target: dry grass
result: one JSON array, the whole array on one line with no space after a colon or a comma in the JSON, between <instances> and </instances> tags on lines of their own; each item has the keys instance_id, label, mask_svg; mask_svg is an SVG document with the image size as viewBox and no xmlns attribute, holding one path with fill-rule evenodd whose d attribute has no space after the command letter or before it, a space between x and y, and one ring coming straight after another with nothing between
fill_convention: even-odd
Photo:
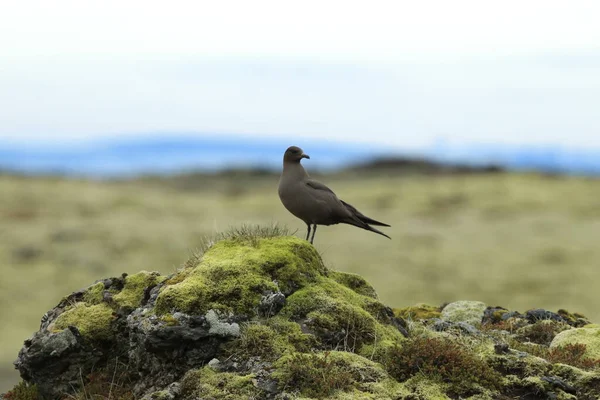
<instances>
[{"instance_id":1,"label":"dry grass","mask_svg":"<svg viewBox=\"0 0 600 400\"><path fill-rule=\"evenodd\" d=\"M562 308L583 313L595 322L600 321L600 312L595 308L597 287L600 282L600 245L600 186L597 181L581 178L542 177L528 174L495 175L354 177L349 175L321 177L337 194L367 215L392 225L387 231L393 241L350 226L319 227L314 243L329 267L345 271L359 273L374 285L383 301L398 308L422 302L436 304L461 299L474 299L522 311L532 307ZM277 198L277 177L229 174L217 177L196 176L187 180L164 181L159 179L127 182L95 182L49 178L20 178L0 175L0 321L11 321L0 332L0 392L16 381L11 365L23 341L38 328L41 316L63 296L102 277L131 273L144 269L169 273L180 266L195 250L203 251L207 238L241 225L286 226L303 238L305 225L287 212Z\"/></svg>"}]
</instances>

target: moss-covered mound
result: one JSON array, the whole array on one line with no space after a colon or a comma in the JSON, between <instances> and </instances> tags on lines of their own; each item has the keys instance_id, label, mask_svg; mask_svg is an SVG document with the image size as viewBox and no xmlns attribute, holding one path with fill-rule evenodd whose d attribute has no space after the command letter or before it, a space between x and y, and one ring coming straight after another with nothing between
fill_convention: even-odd
<instances>
[{"instance_id":1,"label":"moss-covered mound","mask_svg":"<svg viewBox=\"0 0 600 400\"><path fill-rule=\"evenodd\" d=\"M14 399L36 398L38 392L45 398L75 398L216 399L461 399L597 399L600 395L600 357L597 352L598 329L576 313L531 310L523 314L474 302L458 302L438 307L422 304L393 310L379 302L373 288L360 276L327 270L317 252L307 241L262 230L254 233L232 234L209 246L203 254L192 257L181 270L167 277L147 272L103 280L66 298L44 317L40 330L25 343L16 362L24 381L5 398Z\"/></svg>"}]
</instances>

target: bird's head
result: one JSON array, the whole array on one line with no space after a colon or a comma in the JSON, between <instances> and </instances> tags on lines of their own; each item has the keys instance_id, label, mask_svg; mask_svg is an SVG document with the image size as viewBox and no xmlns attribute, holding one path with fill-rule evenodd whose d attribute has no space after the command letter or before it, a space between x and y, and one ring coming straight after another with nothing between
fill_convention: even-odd
<instances>
[{"instance_id":1,"label":"bird's head","mask_svg":"<svg viewBox=\"0 0 600 400\"><path fill-rule=\"evenodd\" d=\"M296 146L291 146L285 151L284 156L284 162L288 162L299 163L302 158L305 158L310 159L310 156L304 153L302 149Z\"/></svg>"}]
</instances>

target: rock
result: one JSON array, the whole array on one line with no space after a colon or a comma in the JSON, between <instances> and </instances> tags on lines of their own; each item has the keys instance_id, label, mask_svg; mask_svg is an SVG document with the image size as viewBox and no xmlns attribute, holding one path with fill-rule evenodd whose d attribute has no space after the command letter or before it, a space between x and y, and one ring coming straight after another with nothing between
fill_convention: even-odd
<instances>
[{"instance_id":1,"label":"rock","mask_svg":"<svg viewBox=\"0 0 600 400\"><path fill-rule=\"evenodd\" d=\"M541 380L549 384L553 387L556 387L567 393L572 394L576 394L577 390L571 385L567 383L563 380L557 377L553 376L543 376L542 375Z\"/></svg>"},{"instance_id":2,"label":"rock","mask_svg":"<svg viewBox=\"0 0 600 400\"><path fill-rule=\"evenodd\" d=\"M432 330L441 332L442 331L451 331L453 330L461 332L465 334L472 335L476 335L480 333L480 331L472 325L464 322L453 322L441 320L437 319L431 326Z\"/></svg>"},{"instance_id":3,"label":"rock","mask_svg":"<svg viewBox=\"0 0 600 400\"><path fill-rule=\"evenodd\" d=\"M210 362L209 360L208 366L213 369L219 371L220 369L221 363L217 358L213 358Z\"/></svg>"},{"instance_id":4,"label":"rock","mask_svg":"<svg viewBox=\"0 0 600 400\"><path fill-rule=\"evenodd\" d=\"M541 320L549 320L561 322L565 323L567 322L563 317L556 313L542 309L535 309L533 310L528 310L525 315L525 316L531 324Z\"/></svg>"},{"instance_id":5,"label":"rock","mask_svg":"<svg viewBox=\"0 0 600 400\"><path fill-rule=\"evenodd\" d=\"M584 357L592 359L600 359L600 327L588 327L576 328L562 331L556 335L550 344L550 348L555 348L571 344L581 344L585 345Z\"/></svg>"},{"instance_id":6,"label":"rock","mask_svg":"<svg viewBox=\"0 0 600 400\"><path fill-rule=\"evenodd\" d=\"M484 303L476 301L456 301L445 306L442 310L441 319L452 322L464 322L473 326L481 324L484 313L487 307Z\"/></svg>"},{"instance_id":7,"label":"rock","mask_svg":"<svg viewBox=\"0 0 600 400\"><path fill-rule=\"evenodd\" d=\"M270 317L275 315L282 309L285 304L285 295L279 291L274 293L268 293L262 297L258 307L258 311L261 316Z\"/></svg>"}]
</instances>

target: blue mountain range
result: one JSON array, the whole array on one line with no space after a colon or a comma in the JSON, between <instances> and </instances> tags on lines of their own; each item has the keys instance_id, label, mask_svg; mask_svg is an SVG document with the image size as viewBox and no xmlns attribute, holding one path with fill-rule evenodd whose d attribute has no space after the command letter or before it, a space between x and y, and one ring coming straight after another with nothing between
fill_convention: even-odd
<instances>
[{"instance_id":1,"label":"blue mountain range","mask_svg":"<svg viewBox=\"0 0 600 400\"><path fill-rule=\"evenodd\" d=\"M402 152L392 153L381 146L303 139L301 143L290 143L288 139L241 136L198 136L169 134L98 140L69 145L59 143L49 146L0 145L0 169L28 174L53 174L94 177L124 177L145 174L166 174L198 170L209 171L236 168L249 168L278 169L281 164L282 152L291 144L301 145L311 156L310 169L329 170L361 163L381 157L417 157L450 164L487 165L491 164L515 170L534 170L553 173L600 175L600 149L569 149L558 146L519 146L479 144L451 144L439 142L417 153Z\"/></svg>"}]
</instances>

